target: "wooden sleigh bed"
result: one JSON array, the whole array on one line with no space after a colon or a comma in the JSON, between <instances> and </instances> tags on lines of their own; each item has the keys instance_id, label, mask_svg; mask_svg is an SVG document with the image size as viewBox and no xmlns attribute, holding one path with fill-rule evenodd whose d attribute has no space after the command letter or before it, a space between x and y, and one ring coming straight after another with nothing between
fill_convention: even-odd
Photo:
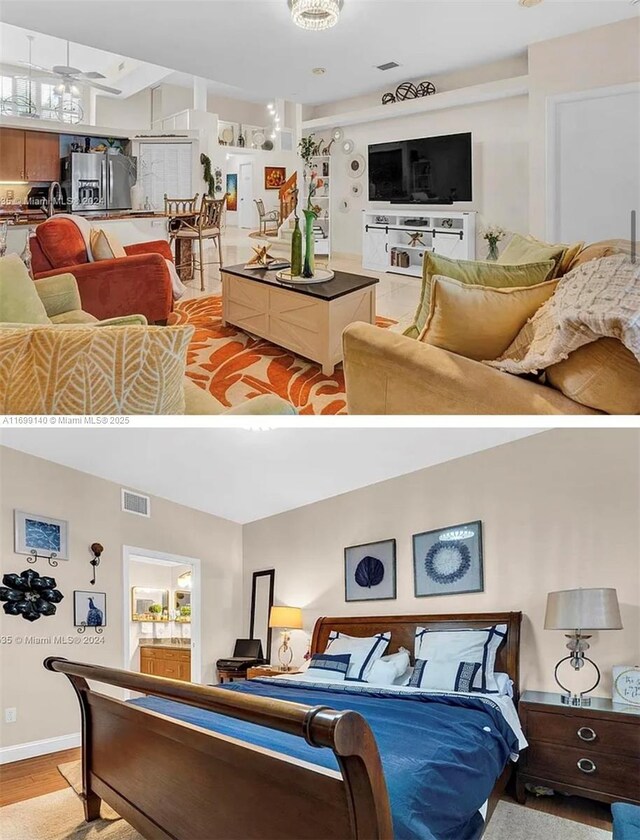
<instances>
[{"instance_id":1,"label":"wooden sleigh bed","mask_svg":"<svg viewBox=\"0 0 640 840\"><path fill-rule=\"evenodd\" d=\"M89 821L98 818L103 799L146 838L162 840L227 840L257 838L391 840L393 833L390 805L377 744L367 723L359 713L240 694L226 690L51 657L44 661L46 669L66 674L78 696L82 719L82 760L85 818ZM331 629L354 636L370 636L383 631L392 631L387 653L394 653L402 646L413 652L416 625L440 629L483 628L495 624L507 624L507 635L497 654L496 671L506 672L514 682L514 703L518 703L520 612L464 615L347 617L320 618L315 624L310 652L324 652ZM332 749L340 771L335 771L162 715L94 691L87 680L178 702L294 735L314 746ZM511 762L498 780L488 803L487 822L512 773Z\"/></svg>"}]
</instances>

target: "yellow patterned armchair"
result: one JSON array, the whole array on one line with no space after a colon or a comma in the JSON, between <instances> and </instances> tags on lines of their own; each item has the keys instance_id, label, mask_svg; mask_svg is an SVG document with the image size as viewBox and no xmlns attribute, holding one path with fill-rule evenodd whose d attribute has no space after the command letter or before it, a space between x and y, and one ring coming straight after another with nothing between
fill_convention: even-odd
<instances>
[{"instance_id":1,"label":"yellow patterned armchair","mask_svg":"<svg viewBox=\"0 0 640 840\"><path fill-rule=\"evenodd\" d=\"M150 327L143 315L131 315L100 321L82 309L76 280L70 273L33 281L17 254L0 258L0 414L162 414L214 415L219 414L262 415L295 414L293 407L277 397L266 394L228 411L213 397L184 376L186 351L193 327Z\"/></svg>"}]
</instances>

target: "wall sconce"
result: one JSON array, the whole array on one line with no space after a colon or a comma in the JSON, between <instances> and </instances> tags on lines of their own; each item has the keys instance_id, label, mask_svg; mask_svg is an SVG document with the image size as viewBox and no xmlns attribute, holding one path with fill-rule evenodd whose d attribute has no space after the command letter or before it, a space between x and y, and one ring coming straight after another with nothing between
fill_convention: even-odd
<instances>
[{"instance_id":1,"label":"wall sconce","mask_svg":"<svg viewBox=\"0 0 640 840\"><path fill-rule=\"evenodd\" d=\"M93 555L93 559L90 560L90 564L93 568L93 576L89 583L94 586L96 582L96 570L100 563L101 555L104 550L103 546L97 542L90 545L90 549Z\"/></svg>"}]
</instances>

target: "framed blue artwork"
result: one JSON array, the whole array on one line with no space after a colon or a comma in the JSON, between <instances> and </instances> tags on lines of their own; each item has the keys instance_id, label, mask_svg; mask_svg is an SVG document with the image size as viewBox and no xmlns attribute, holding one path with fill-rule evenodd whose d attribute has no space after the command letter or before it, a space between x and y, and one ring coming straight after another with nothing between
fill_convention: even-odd
<instances>
[{"instance_id":1,"label":"framed blue artwork","mask_svg":"<svg viewBox=\"0 0 640 840\"><path fill-rule=\"evenodd\" d=\"M395 539L347 547L344 551L345 571L345 598L346 602L355 601L383 600L396 598L396 543Z\"/></svg>"},{"instance_id":2,"label":"framed blue artwork","mask_svg":"<svg viewBox=\"0 0 640 840\"><path fill-rule=\"evenodd\" d=\"M44 556L61 560L68 560L68 522L41 515L14 510L14 551L19 554Z\"/></svg>"},{"instance_id":3,"label":"framed blue artwork","mask_svg":"<svg viewBox=\"0 0 640 840\"><path fill-rule=\"evenodd\" d=\"M477 592L484 590L483 569L482 521L475 521L419 534L413 535L414 584L416 597Z\"/></svg>"},{"instance_id":4,"label":"framed blue artwork","mask_svg":"<svg viewBox=\"0 0 640 840\"><path fill-rule=\"evenodd\" d=\"M106 599L106 593L102 592L88 591L74 591L74 626L79 627L91 627L100 628L107 626Z\"/></svg>"}]
</instances>

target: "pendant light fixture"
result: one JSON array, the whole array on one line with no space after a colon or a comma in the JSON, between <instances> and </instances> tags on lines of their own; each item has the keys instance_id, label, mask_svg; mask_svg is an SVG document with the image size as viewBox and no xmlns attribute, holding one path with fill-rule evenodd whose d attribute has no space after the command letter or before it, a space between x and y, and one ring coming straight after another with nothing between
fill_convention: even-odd
<instances>
[{"instance_id":1,"label":"pendant light fixture","mask_svg":"<svg viewBox=\"0 0 640 840\"><path fill-rule=\"evenodd\" d=\"M342 0L290 0L292 19L296 25L304 29L318 31L333 27L338 22Z\"/></svg>"}]
</instances>

